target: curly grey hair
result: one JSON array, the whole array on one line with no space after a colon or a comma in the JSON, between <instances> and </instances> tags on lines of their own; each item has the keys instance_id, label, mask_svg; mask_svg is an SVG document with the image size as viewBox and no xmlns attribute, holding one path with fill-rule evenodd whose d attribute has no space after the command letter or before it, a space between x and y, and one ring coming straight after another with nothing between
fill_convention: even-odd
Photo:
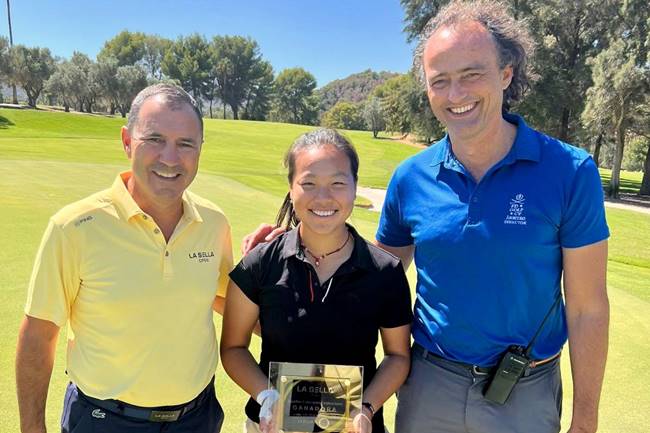
<instances>
[{"instance_id":1,"label":"curly grey hair","mask_svg":"<svg viewBox=\"0 0 650 433\"><path fill-rule=\"evenodd\" d=\"M513 78L508 88L504 90L503 106L507 111L513 102L520 100L530 85L531 77L528 67L528 59L534 52L534 43L528 31L525 21L517 21L509 14L507 5L499 1L479 0L465 1L455 0L440 10L438 14L429 20L420 33L418 44L414 52L413 67L416 77L425 88L427 87L423 64L423 55L426 44L430 37L439 29L443 27L452 27L459 24L470 22L478 22L490 33L494 40L497 50L500 69L510 65L513 69Z\"/></svg>"}]
</instances>

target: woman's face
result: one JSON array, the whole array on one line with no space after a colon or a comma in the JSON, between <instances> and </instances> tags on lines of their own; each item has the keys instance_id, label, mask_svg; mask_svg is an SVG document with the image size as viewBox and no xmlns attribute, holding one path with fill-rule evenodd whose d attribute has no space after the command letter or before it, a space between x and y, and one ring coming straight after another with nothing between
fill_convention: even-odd
<instances>
[{"instance_id":1,"label":"woman's face","mask_svg":"<svg viewBox=\"0 0 650 433\"><path fill-rule=\"evenodd\" d=\"M349 160L345 153L329 145L299 151L295 157L295 169L293 182L290 186L290 194L296 215L302 224L303 236L305 231L320 235L335 234L337 230L342 230L347 219L352 211L356 194L356 187Z\"/></svg>"}]
</instances>

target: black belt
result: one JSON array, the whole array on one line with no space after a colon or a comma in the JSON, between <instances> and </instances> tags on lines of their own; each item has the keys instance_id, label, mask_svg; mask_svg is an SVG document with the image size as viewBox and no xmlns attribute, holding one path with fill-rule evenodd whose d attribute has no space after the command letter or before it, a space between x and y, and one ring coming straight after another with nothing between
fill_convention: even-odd
<instances>
[{"instance_id":1,"label":"black belt","mask_svg":"<svg viewBox=\"0 0 650 433\"><path fill-rule=\"evenodd\" d=\"M418 343L414 342L413 347L413 351L421 356L429 362L435 362L436 360L440 360L451 363L464 368L476 375L488 375L493 371L494 367L484 367L447 359L429 351ZM560 352L546 359L532 361L528 368L529 369L533 369L554 360L559 357L561 352Z\"/></svg>"},{"instance_id":2,"label":"black belt","mask_svg":"<svg viewBox=\"0 0 650 433\"><path fill-rule=\"evenodd\" d=\"M413 343L413 351L417 354L421 355L425 359L430 362L435 362L436 360L440 360L451 363L469 370L475 374L480 375L487 375L491 372L493 367L483 367L474 365L451 360L445 358L429 351L418 343Z\"/></svg>"},{"instance_id":3,"label":"black belt","mask_svg":"<svg viewBox=\"0 0 650 433\"><path fill-rule=\"evenodd\" d=\"M192 400L184 404L179 405L151 408L135 406L118 400L109 399L105 400L98 399L86 395L77 387L78 394L93 405L105 410L124 416L154 422L172 422L176 421L203 403L210 393L210 387L213 386L214 377L205 389L196 397Z\"/></svg>"}]
</instances>

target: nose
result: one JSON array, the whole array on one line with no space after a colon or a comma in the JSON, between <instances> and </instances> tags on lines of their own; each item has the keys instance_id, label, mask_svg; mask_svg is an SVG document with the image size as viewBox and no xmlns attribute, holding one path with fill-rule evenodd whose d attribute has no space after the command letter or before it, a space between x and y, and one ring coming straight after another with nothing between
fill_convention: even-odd
<instances>
[{"instance_id":1,"label":"nose","mask_svg":"<svg viewBox=\"0 0 650 433\"><path fill-rule=\"evenodd\" d=\"M322 186L317 189L316 198L317 199L325 200L329 200L331 197L330 188L326 186Z\"/></svg>"},{"instance_id":2,"label":"nose","mask_svg":"<svg viewBox=\"0 0 650 433\"><path fill-rule=\"evenodd\" d=\"M164 146L161 150L159 157L159 161L164 164L170 166L174 166L178 164L180 159L178 149L174 142L166 141Z\"/></svg>"},{"instance_id":3,"label":"nose","mask_svg":"<svg viewBox=\"0 0 650 433\"><path fill-rule=\"evenodd\" d=\"M448 99L451 103L460 103L464 101L466 97L467 93L462 84L459 80L452 80L449 86Z\"/></svg>"}]
</instances>

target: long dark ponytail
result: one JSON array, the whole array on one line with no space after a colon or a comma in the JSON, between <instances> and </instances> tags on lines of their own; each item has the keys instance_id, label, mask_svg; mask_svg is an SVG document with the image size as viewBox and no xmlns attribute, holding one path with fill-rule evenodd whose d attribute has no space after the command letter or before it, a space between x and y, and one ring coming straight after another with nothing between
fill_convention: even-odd
<instances>
[{"instance_id":1,"label":"long dark ponytail","mask_svg":"<svg viewBox=\"0 0 650 433\"><path fill-rule=\"evenodd\" d=\"M288 230L297 225L299 221L296 216L291 199L290 194L288 191L276 217L276 227L281 227L279 226L285 225L285 229ZM284 224L286 219L286 225Z\"/></svg>"},{"instance_id":2,"label":"long dark ponytail","mask_svg":"<svg viewBox=\"0 0 650 433\"><path fill-rule=\"evenodd\" d=\"M295 163L296 155L300 152L314 147L333 146L339 151L343 152L349 159L351 171L356 185L358 178L359 159L356 151L354 147L348 139L334 129L326 128L317 128L298 137L291 146L285 155L284 160L284 165L288 172L288 179L290 187L293 181L295 172ZM276 217L276 226L279 227L283 226L288 230L300 223L297 217L291 200L290 193L287 193Z\"/></svg>"}]
</instances>

